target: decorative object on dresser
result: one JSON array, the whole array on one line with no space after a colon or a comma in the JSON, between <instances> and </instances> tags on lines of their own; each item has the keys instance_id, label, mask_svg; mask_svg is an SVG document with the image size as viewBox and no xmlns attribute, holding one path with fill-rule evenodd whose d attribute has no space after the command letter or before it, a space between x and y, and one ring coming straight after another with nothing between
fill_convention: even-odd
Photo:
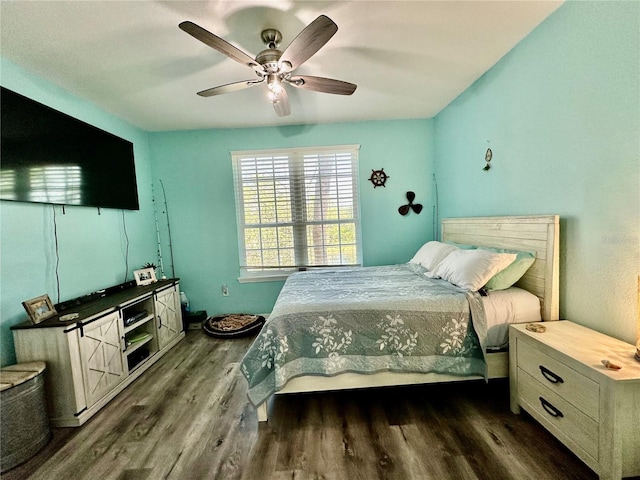
<instances>
[{"instance_id":1,"label":"decorative object on dresser","mask_svg":"<svg viewBox=\"0 0 640 480\"><path fill-rule=\"evenodd\" d=\"M156 282L155 268L144 268L134 271L134 276L137 286L147 285Z\"/></svg>"},{"instance_id":2,"label":"decorative object on dresser","mask_svg":"<svg viewBox=\"0 0 640 480\"><path fill-rule=\"evenodd\" d=\"M546 333L529 332L523 324L510 326L510 396L512 412L519 413L521 407L525 410L602 478L607 480L640 475L640 436L637 429L640 424L640 366L633 358L633 346L569 321L546 322ZM620 368L608 368L605 364L614 365Z\"/></svg>"},{"instance_id":3,"label":"decorative object on dresser","mask_svg":"<svg viewBox=\"0 0 640 480\"><path fill-rule=\"evenodd\" d=\"M158 277L157 272L158 266L155 264L151 262L147 262L140 268L145 269L149 269L149 268L153 269L155 277L157 278Z\"/></svg>"},{"instance_id":4,"label":"decorative object on dresser","mask_svg":"<svg viewBox=\"0 0 640 480\"><path fill-rule=\"evenodd\" d=\"M57 312L48 295L45 294L22 303L31 321L35 324L37 324L57 314Z\"/></svg>"},{"instance_id":5,"label":"decorative object on dresser","mask_svg":"<svg viewBox=\"0 0 640 480\"><path fill-rule=\"evenodd\" d=\"M12 327L18 363L44 361L47 365L46 394L51 424L57 427L79 426L83 424L152 365L184 337L177 279L169 279L142 286L125 284L92 294L89 301L69 301L76 311L75 317L65 321L54 317L34 325L27 322Z\"/></svg>"}]
</instances>

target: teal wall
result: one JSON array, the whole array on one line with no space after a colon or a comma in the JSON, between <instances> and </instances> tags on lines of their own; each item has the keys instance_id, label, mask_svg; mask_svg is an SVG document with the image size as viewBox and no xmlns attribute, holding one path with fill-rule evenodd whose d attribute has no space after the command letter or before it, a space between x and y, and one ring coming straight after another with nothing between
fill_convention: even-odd
<instances>
[{"instance_id":1,"label":"teal wall","mask_svg":"<svg viewBox=\"0 0 640 480\"><path fill-rule=\"evenodd\" d=\"M30 74L8 61L0 60L0 79L3 86L133 142L140 203L140 211L123 211L119 210L102 209L99 215L97 209L82 207L66 207L64 215L61 207L55 207L59 252L59 299L55 273L56 261L53 214L55 208L50 205L7 202L0 203L0 366L15 363L15 355L10 327L25 320L26 315L20 302L46 293L56 303L125 281L126 245L124 225L129 239L129 267L127 279L132 280L131 270L156 259L156 241L153 218L150 163L146 133Z\"/></svg>"},{"instance_id":2,"label":"teal wall","mask_svg":"<svg viewBox=\"0 0 640 480\"><path fill-rule=\"evenodd\" d=\"M635 339L637 285L640 261L640 2L568 2L562 6L488 72L436 117L436 171L439 187L441 216L558 213L561 217L561 316L631 342ZM487 172L482 171L488 139L493 151L492 169Z\"/></svg>"},{"instance_id":3,"label":"teal wall","mask_svg":"<svg viewBox=\"0 0 640 480\"><path fill-rule=\"evenodd\" d=\"M163 261L167 275L171 276L171 268L166 217L163 213L168 210L176 277L181 277L181 287L189 296L192 310L206 310L209 314L241 311L258 313L270 311L283 282L239 283L239 261L232 167L230 151L326 145L360 144L360 192L364 265L375 265L406 262L425 241L432 238L432 224L433 120L405 120L272 128L234 129L150 133L150 149L153 160L154 190L158 192ZM396 210L405 202L408 189L416 192L416 201L424 205L423 213L401 217ZM374 188L368 180L372 170L382 168L390 177L385 187ZM221 284L229 285L229 297L221 295ZM164 186L167 200L165 209L160 180Z\"/></svg>"}]
</instances>

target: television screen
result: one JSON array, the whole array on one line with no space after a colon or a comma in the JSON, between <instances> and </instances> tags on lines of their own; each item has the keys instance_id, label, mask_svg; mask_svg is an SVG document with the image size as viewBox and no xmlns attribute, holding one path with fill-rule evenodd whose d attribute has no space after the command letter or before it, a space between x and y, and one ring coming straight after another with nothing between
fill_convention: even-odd
<instances>
[{"instance_id":1,"label":"television screen","mask_svg":"<svg viewBox=\"0 0 640 480\"><path fill-rule=\"evenodd\" d=\"M139 206L136 179L133 146L130 142L0 86L1 139L0 148L0 199L4 200L138 210Z\"/></svg>"}]
</instances>

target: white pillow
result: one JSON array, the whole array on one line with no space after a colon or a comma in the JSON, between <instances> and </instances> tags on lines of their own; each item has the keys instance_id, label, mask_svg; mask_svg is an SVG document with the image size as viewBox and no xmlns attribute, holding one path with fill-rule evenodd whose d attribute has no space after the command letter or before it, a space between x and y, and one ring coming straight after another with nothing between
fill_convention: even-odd
<instances>
[{"instance_id":1,"label":"white pillow","mask_svg":"<svg viewBox=\"0 0 640 480\"><path fill-rule=\"evenodd\" d=\"M421 265L430 271L433 271L438 264L453 251L458 249L455 246L436 241L429 241L422 246L410 261L410 263L415 263Z\"/></svg>"},{"instance_id":2,"label":"white pillow","mask_svg":"<svg viewBox=\"0 0 640 480\"><path fill-rule=\"evenodd\" d=\"M476 291L483 287L494 275L508 267L516 259L516 254L504 253L495 253L484 250L472 250L456 249L444 258L435 268L434 274L453 284L471 291Z\"/></svg>"}]
</instances>

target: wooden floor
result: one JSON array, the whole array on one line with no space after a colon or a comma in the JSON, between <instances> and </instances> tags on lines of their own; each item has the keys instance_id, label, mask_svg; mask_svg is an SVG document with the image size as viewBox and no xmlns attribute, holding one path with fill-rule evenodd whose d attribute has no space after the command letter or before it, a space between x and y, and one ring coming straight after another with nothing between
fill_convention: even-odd
<instances>
[{"instance_id":1,"label":"wooden floor","mask_svg":"<svg viewBox=\"0 0 640 480\"><path fill-rule=\"evenodd\" d=\"M252 339L216 340L198 331L189 331L185 339L81 428L54 428L52 442L30 461L2 475L2 479L118 480L195 479L439 479L555 479L596 480L597 476L526 414L514 415L509 412L508 385L505 381L477 382L277 397L268 423L258 425L256 414L246 401L246 383L237 366Z\"/></svg>"}]
</instances>

